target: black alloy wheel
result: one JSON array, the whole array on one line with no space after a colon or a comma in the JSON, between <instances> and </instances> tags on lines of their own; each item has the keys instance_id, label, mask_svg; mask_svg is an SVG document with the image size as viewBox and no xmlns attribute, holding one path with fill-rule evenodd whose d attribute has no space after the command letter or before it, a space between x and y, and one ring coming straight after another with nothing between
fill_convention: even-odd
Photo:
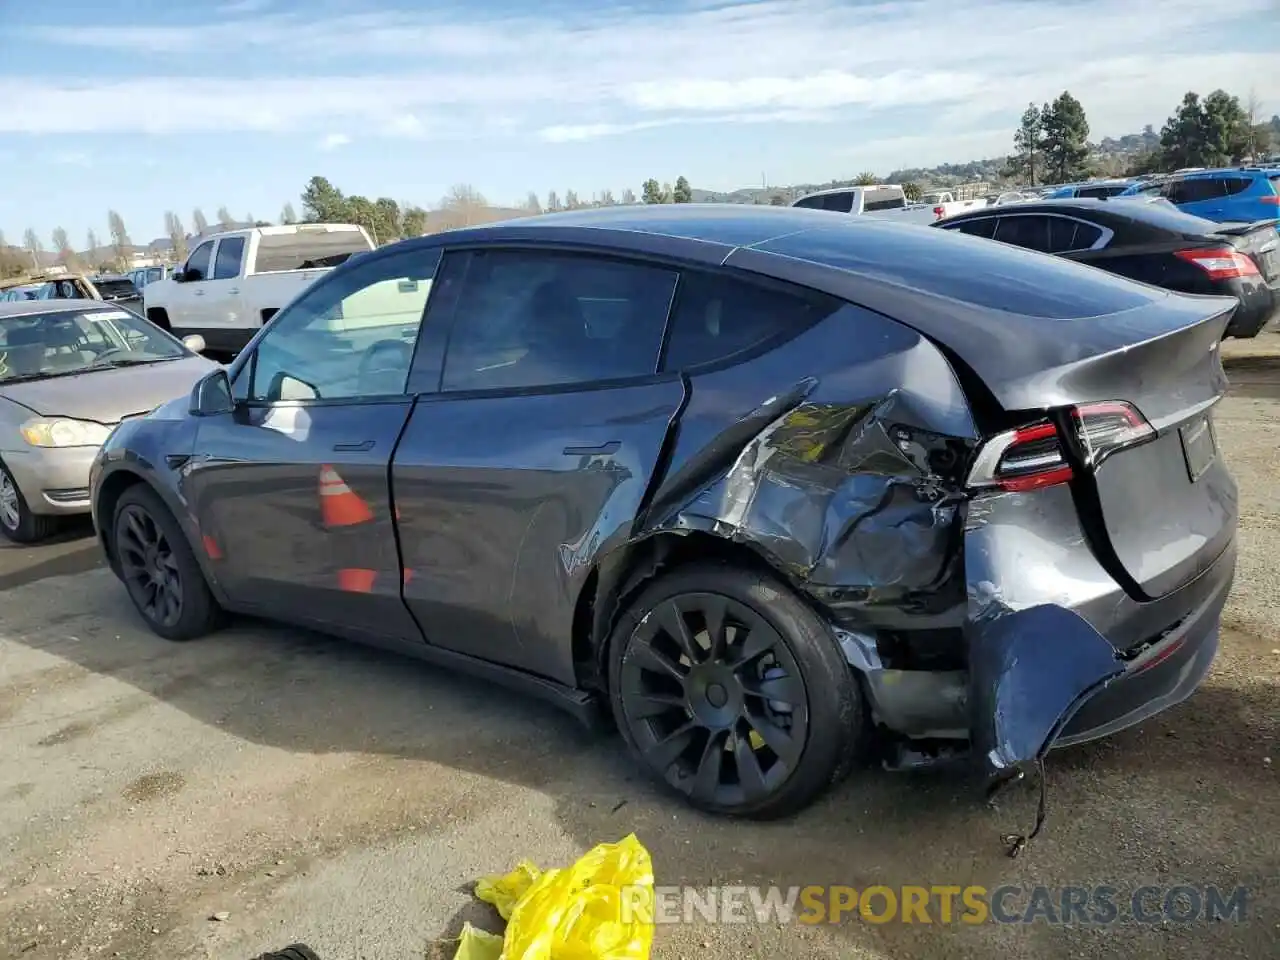
<instances>
[{"instance_id":1,"label":"black alloy wheel","mask_svg":"<svg viewBox=\"0 0 1280 960\"><path fill-rule=\"evenodd\" d=\"M851 766L860 723L847 718L861 718L857 684L824 625L784 587L747 571L718 567L676 572L674 579L694 580L689 590L662 580L636 604L614 641L622 641L612 670L615 711L627 740L650 771L702 809L764 817L781 815L803 805Z\"/></svg>"},{"instance_id":2,"label":"black alloy wheel","mask_svg":"<svg viewBox=\"0 0 1280 960\"><path fill-rule=\"evenodd\" d=\"M214 597L183 530L158 494L145 484L137 484L124 491L116 505L110 545L115 568L125 585L131 599L153 632L169 640L180 641L195 639L216 629L223 621L223 611Z\"/></svg>"},{"instance_id":3,"label":"black alloy wheel","mask_svg":"<svg viewBox=\"0 0 1280 960\"><path fill-rule=\"evenodd\" d=\"M139 504L127 504L118 512L115 543L124 582L140 612L154 625L171 628L178 623L183 611L184 597L183 580L170 542L151 514Z\"/></svg>"}]
</instances>

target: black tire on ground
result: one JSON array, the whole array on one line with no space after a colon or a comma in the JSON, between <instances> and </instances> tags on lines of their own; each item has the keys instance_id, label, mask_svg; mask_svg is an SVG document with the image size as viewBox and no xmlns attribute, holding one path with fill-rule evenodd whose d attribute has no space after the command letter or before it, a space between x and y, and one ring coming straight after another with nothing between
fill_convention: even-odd
<instances>
[{"instance_id":1,"label":"black tire on ground","mask_svg":"<svg viewBox=\"0 0 1280 960\"><path fill-rule=\"evenodd\" d=\"M609 641L609 695L615 719L626 742L646 770L701 810L756 819L773 819L796 813L849 773L871 742L871 730L858 681L826 624L780 580L769 575L721 563L701 563L677 568L649 585L618 621Z\"/></svg>"},{"instance_id":2,"label":"black tire on ground","mask_svg":"<svg viewBox=\"0 0 1280 960\"><path fill-rule=\"evenodd\" d=\"M269 952L259 956L254 960L320 960L317 954L306 945L301 943L288 946L278 951Z\"/></svg>"},{"instance_id":3,"label":"black tire on ground","mask_svg":"<svg viewBox=\"0 0 1280 960\"><path fill-rule=\"evenodd\" d=\"M52 536L58 530L59 520L56 516L33 513L30 508L21 490L4 463L0 460L0 532L11 541L25 544L34 543Z\"/></svg>"},{"instance_id":4,"label":"black tire on ground","mask_svg":"<svg viewBox=\"0 0 1280 960\"><path fill-rule=\"evenodd\" d=\"M142 483L124 491L117 503L113 520L111 547L131 599L153 632L171 641L187 641L207 635L222 625L224 614L211 592L190 545L179 524L157 493ZM176 589L177 601L164 602L164 596L173 597Z\"/></svg>"}]
</instances>

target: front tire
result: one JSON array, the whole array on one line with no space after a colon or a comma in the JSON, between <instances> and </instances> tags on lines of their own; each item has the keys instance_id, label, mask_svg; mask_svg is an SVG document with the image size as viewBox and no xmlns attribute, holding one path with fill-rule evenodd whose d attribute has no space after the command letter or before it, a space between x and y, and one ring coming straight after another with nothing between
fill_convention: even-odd
<instances>
[{"instance_id":1,"label":"front tire","mask_svg":"<svg viewBox=\"0 0 1280 960\"><path fill-rule=\"evenodd\" d=\"M772 819L796 813L849 772L870 737L858 683L825 623L781 582L770 576L723 564L698 564L678 568L649 586L621 618L610 639L610 697L615 719L629 747L648 771L702 810L757 819Z\"/></svg>"},{"instance_id":2,"label":"front tire","mask_svg":"<svg viewBox=\"0 0 1280 960\"><path fill-rule=\"evenodd\" d=\"M117 503L113 520L112 550L122 579L135 606L154 633L173 641L187 641L206 635L221 625L223 613L212 594L186 537L177 521L159 496L149 488L140 484L127 489Z\"/></svg>"},{"instance_id":3,"label":"front tire","mask_svg":"<svg viewBox=\"0 0 1280 960\"><path fill-rule=\"evenodd\" d=\"M31 544L52 536L58 529L58 517L33 513L17 483L4 464L0 461L0 532L8 539L16 543Z\"/></svg>"}]
</instances>

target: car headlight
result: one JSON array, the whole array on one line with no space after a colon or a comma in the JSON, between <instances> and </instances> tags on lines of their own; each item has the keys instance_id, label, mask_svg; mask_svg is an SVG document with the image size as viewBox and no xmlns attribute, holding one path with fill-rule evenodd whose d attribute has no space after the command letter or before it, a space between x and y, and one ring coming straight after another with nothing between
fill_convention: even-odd
<instances>
[{"instance_id":1,"label":"car headlight","mask_svg":"<svg viewBox=\"0 0 1280 960\"><path fill-rule=\"evenodd\" d=\"M39 447L97 447L102 445L110 435L112 428L96 422L61 418L50 419L38 418L27 421L21 428L21 434L28 444Z\"/></svg>"}]
</instances>

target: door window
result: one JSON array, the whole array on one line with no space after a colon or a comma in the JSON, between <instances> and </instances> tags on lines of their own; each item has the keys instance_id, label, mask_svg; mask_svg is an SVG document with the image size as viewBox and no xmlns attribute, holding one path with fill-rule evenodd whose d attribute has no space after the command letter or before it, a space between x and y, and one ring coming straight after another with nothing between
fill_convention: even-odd
<instances>
[{"instance_id":1,"label":"door window","mask_svg":"<svg viewBox=\"0 0 1280 960\"><path fill-rule=\"evenodd\" d=\"M1225 194L1222 181L1217 178L1207 177L1174 181L1167 185L1165 196L1173 203L1178 205L1222 198Z\"/></svg>"},{"instance_id":2,"label":"door window","mask_svg":"<svg viewBox=\"0 0 1280 960\"><path fill-rule=\"evenodd\" d=\"M1222 180L1224 195L1229 196L1235 195L1243 192L1249 188L1253 183L1253 179L1242 177L1224 177Z\"/></svg>"},{"instance_id":3,"label":"door window","mask_svg":"<svg viewBox=\"0 0 1280 960\"><path fill-rule=\"evenodd\" d=\"M212 256L214 241L207 241L196 248L188 259L186 268L189 275L188 279L192 281L206 280L209 276L210 261Z\"/></svg>"},{"instance_id":4,"label":"door window","mask_svg":"<svg viewBox=\"0 0 1280 960\"><path fill-rule=\"evenodd\" d=\"M212 279L237 279L240 274L240 268L245 242L243 237L223 238L218 245Z\"/></svg>"},{"instance_id":5,"label":"door window","mask_svg":"<svg viewBox=\"0 0 1280 960\"><path fill-rule=\"evenodd\" d=\"M1064 217L1051 216L1046 218L1048 229L1048 246L1046 252L1058 254L1089 249L1102 235L1102 230L1084 222Z\"/></svg>"},{"instance_id":6,"label":"door window","mask_svg":"<svg viewBox=\"0 0 1280 960\"><path fill-rule=\"evenodd\" d=\"M998 219L994 217L984 217L965 221L944 228L970 235L990 239L994 236Z\"/></svg>"},{"instance_id":7,"label":"door window","mask_svg":"<svg viewBox=\"0 0 1280 960\"><path fill-rule=\"evenodd\" d=\"M424 251L407 251L366 261L347 271L331 274L275 317L255 348L247 399L262 402L317 399L328 400L403 394L431 283L440 258L439 249Z\"/></svg>"},{"instance_id":8,"label":"door window","mask_svg":"<svg viewBox=\"0 0 1280 960\"><path fill-rule=\"evenodd\" d=\"M528 388L647 376L654 374L676 280L676 271L642 263L567 254L514 251L484 251L471 254L466 276L459 293L442 376L443 389L451 391Z\"/></svg>"},{"instance_id":9,"label":"door window","mask_svg":"<svg viewBox=\"0 0 1280 960\"><path fill-rule=\"evenodd\" d=\"M776 337L798 332L835 310L836 304L821 297L805 297L709 273L687 271L681 277L663 366L664 370L676 370L719 361L747 351Z\"/></svg>"},{"instance_id":10,"label":"door window","mask_svg":"<svg viewBox=\"0 0 1280 960\"><path fill-rule=\"evenodd\" d=\"M1044 216L1023 215L1001 217L993 239L998 241L1042 252L1051 252L1049 229L1049 218Z\"/></svg>"}]
</instances>

